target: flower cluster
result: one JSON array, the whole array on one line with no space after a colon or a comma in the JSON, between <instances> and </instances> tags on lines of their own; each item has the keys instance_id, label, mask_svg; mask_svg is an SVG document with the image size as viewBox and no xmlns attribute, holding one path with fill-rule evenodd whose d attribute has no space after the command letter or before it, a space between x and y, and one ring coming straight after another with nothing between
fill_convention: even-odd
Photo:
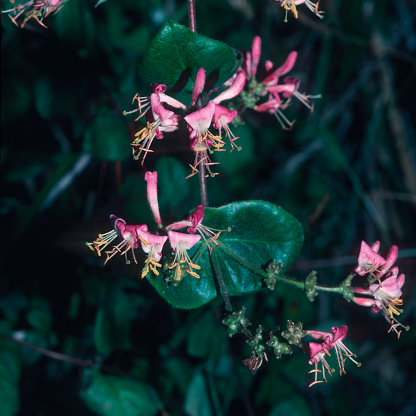
<instances>
[{"instance_id":1,"label":"flower cluster","mask_svg":"<svg viewBox=\"0 0 416 416\"><path fill-rule=\"evenodd\" d=\"M294 121L289 121L283 112L291 103L292 97L296 98L312 112L313 110L313 105L310 100L321 96L306 95L299 92L300 81L299 79L287 76L280 82L281 77L289 73L294 67L297 57L297 52L293 51L289 54L285 62L281 66L276 68L271 61L266 61L262 72L262 76L258 77L258 66L260 61L261 51L261 38L257 36L253 39L251 52L246 51L244 54L244 59L242 67L247 74L247 80L246 87L241 96L245 106L259 112L266 112L275 116L283 129L288 130L292 128Z\"/></svg>"},{"instance_id":2,"label":"flower cluster","mask_svg":"<svg viewBox=\"0 0 416 416\"><path fill-rule=\"evenodd\" d=\"M17 20L21 15L25 16L20 26L23 28L28 20L32 18L36 20L39 24L46 28L45 24L42 23L43 19L53 12L58 12L63 6L64 0L31 0L23 4L20 3L14 7L8 10L3 10L2 13L14 13L14 17L8 14L9 17L16 26L18 26ZM15 3L12 0L11 3Z\"/></svg>"},{"instance_id":3,"label":"flower cluster","mask_svg":"<svg viewBox=\"0 0 416 416\"><path fill-rule=\"evenodd\" d=\"M410 329L401 324L396 318L403 311L399 307L404 303L401 298L402 293L401 289L405 282L405 274L399 274L399 270L397 266L393 267L398 255L398 250L397 246L392 246L385 260L379 253L380 244L379 240L370 247L366 242L362 241L358 261L358 265L354 271L361 276L367 275L369 286L368 288L358 287L353 289L356 294L370 296L368 297L354 297L353 301L359 305L369 307L372 313L381 313L391 326L389 331L394 330L399 338L401 331L396 330L400 326L407 330Z\"/></svg>"},{"instance_id":4,"label":"flower cluster","mask_svg":"<svg viewBox=\"0 0 416 416\"><path fill-rule=\"evenodd\" d=\"M318 383L327 382L325 369L331 376L335 370L328 364L326 357L330 355L330 350L334 350L336 355L340 371L340 375L345 374L345 362L347 357L358 366L362 365L355 360L356 355L351 352L345 345L343 341L346 336L348 331L348 327L344 325L339 327L333 326L330 332L317 331L313 330L306 331L307 335L311 336L316 340L323 341L321 342L309 342L305 347L310 357L309 364L315 366L315 369L310 371L310 373L315 373L315 380L308 386L310 387ZM322 380L318 380L318 374L322 372ZM321 370L317 368L321 362Z\"/></svg>"},{"instance_id":5,"label":"flower cluster","mask_svg":"<svg viewBox=\"0 0 416 416\"><path fill-rule=\"evenodd\" d=\"M287 22L287 14L289 11L292 12L295 18L298 18L298 15L297 6L303 4L318 17L322 19L323 17L323 11L319 11L319 4L320 0L319 0L315 3L309 0L273 0L276 2L280 4L285 10L286 11L285 22Z\"/></svg>"},{"instance_id":6,"label":"flower cluster","mask_svg":"<svg viewBox=\"0 0 416 416\"><path fill-rule=\"evenodd\" d=\"M229 138L231 149L241 149L233 142L238 139L232 134L229 125L237 115L237 111L229 109L220 105L223 101L231 99L239 95L243 88L246 80L246 75L244 71L239 72L228 88L214 98L211 98L209 93L202 97L202 93L205 87L206 74L204 69L200 68L197 73L193 90L191 103L189 107L165 93L167 85L161 84L153 84L151 97L141 97L137 93L132 102L137 102L138 108L130 112L139 111L139 116L136 120L146 114L147 125L135 134L135 138L132 143L134 159L139 159L143 151L142 164L155 138L164 139L164 133L168 133L178 129L178 121L184 118L189 132L190 148L195 154L194 164L190 165L193 172L189 177L199 172L198 167L203 161L210 176L214 176L217 174L212 172L210 166L214 164L210 159L209 155L216 151L223 151L224 142L221 134ZM165 104L174 109L181 109L187 114L184 116L166 108ZM212 128L218 132L212 133Z\"/></svg>"},{"instance_id":7,"label":"flower cluster","mask_svg":"<svg viewBox=\"0 0 416 416\"><path fill-rule=\"evenodd\" d=\"M222 230L216 230L202 224L205 213L204 207L199 205L187 220L177 222L164 227L160 216L157 191L157 172L146 172L145 177L147 184L147 197L158 231L153 235L146 224L138 225L128 225L126 221L114 215L109 216L114 229L104 234L99 234L97 239L91 243L86 243L91 250L97 252L100 257L103 250L107 256L105 263L117 254L124 255L127 263L131 262L127 259L127 255L130 251L136 265L135 249L141 248L147 256L141 275L142 279L150 272L156 275L160 275L162 253L165 243L169 241L173 259L167 266L167 270L173 270L173 280L176 284L187 274L199 279L198 271L202 268L198 265L193 263L188 253L203 237L211 252L213 243L219 245L216 241ZM121 239L120 243L113 246L111 250L104 251L115 239ZM186 233L176 231L187 228Z\"/></svg>"}]
</instances>

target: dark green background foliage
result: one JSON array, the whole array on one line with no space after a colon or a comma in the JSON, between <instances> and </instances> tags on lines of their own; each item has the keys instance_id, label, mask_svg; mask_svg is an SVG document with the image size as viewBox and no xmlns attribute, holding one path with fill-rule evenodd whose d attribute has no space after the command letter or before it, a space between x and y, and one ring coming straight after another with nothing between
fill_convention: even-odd
<instances>
[{"instance_id":1,"label":"dark green background foliage","mask_svg":"<svg viewBox=\"0 0 416 416\"><path fill-rule=\"evenodd\" d=\"M414 98L416 91L416 14L412 0L391 3L386 0L321 0L320 7L327 12L322 21L299 5L300 17L284 23L284 11L272 0L197 0L197 33L223 43L214 61L205 63L223 81L240 55L234 51L248 50L255 35L262 36L263 58L281 64L291 50L298 50L298 60L291 74L301 79L301 91L324 96L315 102L313 115L296 102L284 112L296 124L291 132L282 131L273 116L246 111L242 114L245 124L232 129L243 151L217 155L219 177L208 180L208 195L211 208L241 201L264 200L291 213L304 227L304 245L297 260L285 273L302 280L314 268L320 283L335 285L353 269L361 240L382 242L382 255L392 243L399 245L401 258L396 262L406 277L402 321L414 327L397 341L384 320L335 296L321 295L311 304L302 292L279 283L273 292L261 289L257 294L230 298L235 309L244 305L253 330L261 323L265 335L278 327L284 330L286 319L304 322L304 328L328 330L333 324L350 326L347 344L358 356L361 368L346 363L347 376L334 375L328 383L308 389L312 377L306 355L298 351L277 361L272 354L254 377L240 362L252 353L240 334L230 339L222 322L225 313L220 298L192 311L173 309L140 274L142 268L116 257L105 266L84 244L110 229L109 214L115 214L134 224L154 224L145 196L144 171L158 170L161 213L165 224L177 221L200 203L197 176L186 180L193 159L186 134L177 131L154 143L143 165L130 159L130 142L135 132L145 124L123 116L136 92L147 95L151 87L139 73L139 67L151 72L143 57L151 41L168 21L187 26L187 2L108 0L95 9L96 0L69 0L58 14L46 18L47 30L30 21L21 30L2 14L2 115L1 191L2 245L0 252L0 334L81 360L82 365L62 361L6 339L0 339L0 415L183 415L283 414L304 415L414 415L415 231L416 184ZM174 76L191 74L190 88L195 69L189 61L175 58ZM178 97L188 103L190 97L182 92Z\"/></svg>"}]
</instances>

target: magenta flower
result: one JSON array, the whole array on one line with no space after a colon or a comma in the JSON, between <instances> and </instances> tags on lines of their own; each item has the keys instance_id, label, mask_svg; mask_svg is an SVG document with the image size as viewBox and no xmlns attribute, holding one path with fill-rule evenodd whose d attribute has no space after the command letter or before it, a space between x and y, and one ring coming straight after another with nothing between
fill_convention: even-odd
<instances>
[{"instance_id":1,"label":"magenta flower","mask_svg":"<svg viewBox=\"0 0 416 416\"><path fill-rule=\"evenodd\" d=\"M226 136L230 137L230 142L233 150L233 142L237 139L231 132L229 125L237 115L237 111L230 111L219 105L220 102L234 98L241 92L244 87L246 76L245 72L241 71L235 78L229 88L210 101L202 108L194 111L183 118L187 123L190 134L191 148L195 153L194 165L192 166L193 172L189 177L199 172L197 167L204 160L210 177L217 175L211 171L210 166L217 163L212 163L207 153L213 153L212 147L217 151L223 151L224 143L221 136L222 129L226 132ZM192 96L192 105L196 103L204 88L205 84L205 70L201 67L197 73ZM211 124L214 128L219 130L219 135L213 134L210 130Z\"/></svg>"},{"instance_id":2,"label":"magenta flower","mask_svg":"<svg viewBox=\"0 0 416 416\"><path fill-rule=\"evenodd\" d=\"M319 0L315 3L309 0L274 0L275 2L280 3L282 7L286 10L286 13L285 22L287 22L287 13L288 11L292 12L295 18L298 18L298 12L296 6L300 5L301 4L305 4L309 10L313 12L316 16L322 19L324 16L321 15L325 12L318 10L320 0Z\"/></svg>"},{"instance_id":3,"label":"magenta flower","mask_svg":"<svg viewBox=\"0 0 416 416\"><path fill-rule=\"evenodd\" d=\"M142 271L141 276L143 278L147 275L149 271L152 271L155 275L159 275L160 273L157 269L162 266L159 262L162 256L162 250L164 245L168 238L167 236L160 236L154 235L145 231L139 230L138 229L137 233L140 240L143 251L148 255L145 261L145 265Z\"/></svg>"},{"instance_id":4,"label":"magenta flower","mask_svg":"<svg viewBox=\"0 0 416 416\"><path fill-rule=\"evenodd\" d=\"M394 316L402 314L402 309L397 308L403 304L403 300L400 298L402 294L402 288L405 282L405 275L398 272L398 267L393 267L386 275L384 280L373 284L366 288L354 288L354 292L360 295L367 295L371 297L354 297L353 300L356 304L363 306L370 307L370 311L374 313L381 313L391 326L389 331L394 330L399 338L401 331L397 331L397 327L402 326L406 331L410 328L401 324Z\"/></svg>"},{"instance_id":5,"label":"magenta flower","mask_svg":"<svg viewBox=\"0 0 416 416\"><path fill-rule=\"evenodd\" d=\"M366 242L362 241L359 255L358 260L358 265L355 270L356 273L362 276L368 273L374 274L378 278L382 277L391 267L397 259L398 251L398 247L394 245L390 248L389 252L386 259L379 255L378 251L380 247L380 242L376 241L372 247L368 246Z\"/></svg>"},{"instance_id":6,"label":"magenta flower","mask_svg":"<svg viewBox=\"0 0 416 416\"><path fill-rule=\"evenodd\" d=\"M192 234L188 234L180 233L173 231L168 231L168 236L170 244L173 250L174 255L174 259L170 265L169 264L169 269L175 269L175 279L178 283L180 281L184 272L190 274L196 278L201 278L193 269L199 270L202 268L198 265L193 263L192 262L187 252L196 244L201 240L201 236Z\"/></svg>"},{"instance_id":7,"label":"magenta flower","mask_svg":"<svg viewBox=\"0 0 416 416\"><path fill-rule=\"evenodd\" d=\"M124 220L112 214L110 218L114 228L113 230L104 234L99 234L97 239L92 243L85 243L92 251L96 251L99 256L101 256L101 252L113 241L118 237L122 239L121 243L113 247L112 251L106 251L107 257L104 264L118 253L125 256L127 265L129 262L127 259L127 253L130 249L134 260L137 265L137 262L133 251L139 247L139 239L138 232L147 231L148 229L147 225L127 225Z\"/></svg>"},{"instance_id":8,"label":"magenta flower","mask_svg":"<svg viewBox=\"0 0 416 416\"><path fill-rule=\"evenodd\" d=\"M272 62L266 61L263 79L259 82L256 78L261 54L261 38L257 36L253 39L251 52L245 52L242 68L248 73L247 92L243 97L243 101L247 107L251 108L259 112L267 112L275 116L282 128L289 131L292 127L295 121L289 121L283 112L290 104L292 97L299 99L308 109L312 111L313 107L310 103L310 99L319 97L299 93L300 80L292 77L286 77L283 83L279 84L280 78L290 72L294 67L297 57L297 52L293 51L289 54L285 62L279 67L275 68ZM267 96L265 101L262 99Z\"/></svg>"},{"instance_id":9,"label":"magenta flower","mask_svg":"<svg viewBox=\"0 0 416 416\"><path fill-rule=\"evenodd\" d=\"M318 383L327 382L325 370L331 375L335 370L331 368L331 367L326 360L326 356L330 356L329 350L331 349L331 345L326 343L321 343L309 342L308 347L310 357L309 364L315 366L315 369L310 371L309 373L315 373L315 380L308 386L310 387ZM318 380L318 374L322 372L322 380ZM321 370L317 368L321 362Z\"/></svg>"},{"instance_id":10,"label":"magenta flower","mask_svg":"<svg viewBox=\"0 0 416 416\"><path fill-rule=\"evenodd\" d=\"M157 185L157 172L151 172L149 171L145 173L145 179L147 183L147 198L154 218L156 223L158 224L158 228L163 228L163 227L159 210L158 200Z\"/></svg>"},{"instance_id":11,"label":"magenta flower","mask_svg":"<svg viewBox=\"0 0 416 416\"><path fill-rule=\"evenodd\" d=\"M150 98L150 107L152 111L152 116L145 127L135 134L135 138L132 143L133 151L133 156L135 160L139 159L142 152L145 152L144 156L142 160L142 165L148 152L153 152L149 149L155 137L156 139L164 139L164 132L171 132L177 129L179 116L172 111L165 109L161 103L160 95L153 93Z\"/></svg>"},{"instance_id":12,"label":"magenta flower","mask_svg":"<svg viewBox=\"0 0 416 416\"><path fill-rule=\"evenodd\" d=\"M179 230L187 227L187 232L191 234L198 232L204 240L209 248L211 253L212 247L210 243L214 243L215 245L219 245L216 241L222 232L226 231L231 232L230 226L227 230L220 230L205 226L202 222L204 218L205 210L203 205L199 205L189 217L189 219L173 223L167 226L166 229L171 230Z\"/></svg>"},{"instance_id":13,"label":"magenta flower","mask_svg":"<svg viewBox=\"0 0 416 416\"><path fill-rule=\"evenodd\" d=\"M345 359L344 357L348 358L358 366L362 365L356 361L353 357L357 357L345 345L343 342L347 334L348 328L345 324L339 327L333 326L331 329L332 332L327 332L311 330L307 331L307 335L311 336L318 340L323 340L322 343L309 342L309 347L310 357L309 364L315 365L315 370L313 370L309 373L315 373L315 380L309 386L326 381L325 368L331 376L334 371L326 360L325 356L330 356L330 350L334 349L335 351L341 375L346 373L344 367ZM318 380L318 373L322 372L323 380ZM320 361L323 370L317 369Z\"/></svg>"}]
</instances>

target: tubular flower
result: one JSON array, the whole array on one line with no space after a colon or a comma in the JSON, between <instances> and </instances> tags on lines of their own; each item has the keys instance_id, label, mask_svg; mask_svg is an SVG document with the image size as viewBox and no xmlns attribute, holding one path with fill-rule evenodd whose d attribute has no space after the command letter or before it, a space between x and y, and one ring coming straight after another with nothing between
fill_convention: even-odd
<instances>
[{"instance_id":1,"label":"tubular flower","mask_svg":"<svg viewBox=\"0 0 416 416\"><path fill-rule=\"evenodd\" d=\"M190 134L191 148L195 153L195 159L193 167L192 165L193 173L187 177L189 177L199 172L197 166L203 161L207 161L206 165L210 176L214 176L217 175L210 170L210 165L216 164L211 162L207 152L212 153L214 152L209 148L213 147L218 151L224 144L220 136L212 134L209 130L210 125L211 125L215 110L215 103L211 100L206 106L184 117L185 121L188 123L188 127Z\"/></svg>"},{"instance_id":2,"label":"tubular flower","mask_svg":"<svg viewBox=\"0 0 416 416\"><path fill-rule=\"evenodd\" d=\"M331 349L331 345L326 343L321 343L309 342L308 347L309 352L310 356L309 364L315 366L315 369L310 371L309 373L315 373L315 380L308 386L310 387L318 383L327 382L325 370L327 370L330 376L335 371L328 363L325 357L326 355L330 356L329 350ZM318 380L318 373L322 373L323 380ZM320 362L322 370L317 369Z\"/></svg>"},{"instance_id":3,"label":"tubular flower","mask_svg":"<svg viewBox=\"0 0 416 416\"><path fill-rule=\"evenodd\" d=\"M154 219L157 224L159 228L164 228L163 227L159 210L158 200L157 185L157 172L151 172L149 171L145 173L145 179L147 183L147 197Z\"/></svg>"},{"instance_id":4,"label":"tubular flower","mask_svg":"<svg viewBox=\"0 0 416 416\"><path fill-rule=\"evenodd\" d=\"M134 260L137 265L137 262L133 251L139 247L139 240L140 238L137 233L139 231L147 231L148 229L147 225L127 225L124 220L112 214L110 218L114 228L113 230L104 234L99 234L97 239L92 243L85 243L92 251L96 251L99 256L101 256L101 252L113 241L118 237L122 239L121 243L113 247L112 251L106 251L107 257L104 264L115 255L119 253L126 256L126 263L130 263L127 259L127 253L130 249Z\"/></svg>"},{"instance_id":5,"label":"tubular flower","mask_svg":"<svg viewBox=\"0 0 416 416\"><path fill-rule=\"evenodd\" d=\"M397 331L397 327L402 326L407 332L410 327L402 325L396 318L395 315L399 316L402 311L403 310L398 308L403 304L403 300L400 298L402 294L401 288L402 288L405 282L405 274L398 274L398 267L393 267L386 275L385 280L373 284L367 288L354 288L354 292L361 295L367 295L373 297L373 299L365 297L354 297L353 301L359 305L369 307L372 313L381 313L391 326L389 331L394 330L399 338L401 331Z\"/></svg>"},{"instance_id":6,"label":"tubular flower","mask_svg":"<svg viewBox=\"0 0 416 416\"><path fill-rule=\"evenodd\" d=\"M199 270L202 268L198 265L193 263L192 262L188 254L188 250L190 250L194 245L200 241L201 236L197 235L180 233L173 231L168 231L168 235L169 241L175 255L173 262L169 265L169 269L175 269L175 281L179 282L181 280L183 272L191 274L194 278L201 278L193 269Z\"/></svg>"},{"instance_id":7,"label":"tubular flower","mask_svg":"<svg viewBox=\"0 0 416 416\"><path fill-rule=\"evenodd\" d=\"M301 4L305 4L309 10L313 12L316 16L322 19L324 16L321 15L325 12L318 10L320 0L319 0L315 3L309 0L274 0L275 2L280 3L283 8L285 9L286 13L285 20L283 21L287 22L287 14L289 11L292 12L295 18L298 18L298 12L296 6L300 5Z\"/></svg>"},{"instance_id":8,"label":"tubular flower","mask_svg":"<svg viewBox=\"0 0 416 416\"><path fill-rule=\"evenodd\" d=\"M226 230L222 230L216 229L209 227L203 225L202 222L204 218L205 210L203 205L199 205L191 215L190 213L189 219L177 222L165 227L169 230L177 230L182 229L188 227L187 232L191 234L198 232L207 244L211 251L212 247L209 243L213 242L217 245L219 245L216 241L220 234L224 231L231 231L230 227Z\"/></svg>"},{"instance_id":9,"label":"tubular flower","mask_svg":"<svg viewBox=\"0 0 416 416\"><path fill-rule=\"evenodd\" d=\"M25 16L20 26L22 28L25 26L26 22L32 18L36 20L43 27L47 28L45 24L42 23L43 19L53 12L58 12L63 6L64 0L32 0L23 4L19 4L16 6L8 10L3 10L2 13L12 13L12 12L16 15L13 17L9 14L8 16L17 27L18 25L17 20L22 14ZM15 3L12 0L11 3Z\"/></svg>"},{"instance_id":10,"label":"tubular flower","mask_svg":"<svg viewBox=\"0 0 416 416\"><path fill-rule=\"evenodd\" d=\"M148 122L146 127L145 127L135 134L135 138L132 143L133 151L133 157L137 161L144 150L145 154L142 160L143 165L147 153L151 152L150 147L155 137L162 140L164 136L163 132L171 132L177 129L179 116L172 111L165 109L161 103L159 95L155 93L152 93L150 99L150 104L152 112L152 116Z\"/></svg>"},{"instance_id":11,"label":"tubular flower","mask_svg":"<svg viewBox=\"0 0 416 416\"><path fill-rule=\"evenodd\" d=\"M299 99L312 113L313 107L310 103L310 99L321 97L302 94L298 92L301 80L291 77L284 78L284 82L279 84L280 78L292 70L296 62L297 56L297 52L293 51L289 54L286 60L281 66L276 68L272 62L266 61L264 67L264 75L261 81L256 79L261 53L261 38L257 36L253 39L251 52L245 52L242 67L248 74L248 81L246 85L246 89L242 94L242 100L246 106L260 112L267 112L275 116L283 129L288 130L292 128L294 121L289 121L283 112L289 105L293 96ZM262 99L268 95L267 100Z\"/></svg>"},{"instance_id":12,"label":"tubular flower","mask_svg":"<svg viewBox=\"0 0 416 416\"><path fill-rule=\"evenodd\" d=\"M307 335L311 336L318 340L323 340L323 343L310 342L309 345L310 357L309 364L315 365L315 370L310 371L315 373L315 381L308 386L310 387L313 385L325 381L326 383L325 368L331 376L334 371L329 365L325 359L325 355L330 356L329 351L334 347L340 371L340 375L346 374L344 366L345 361L344 357L348 358L358 366L362 366L352 357L357 357L345 345L343 341L347 334L348 328L345 324L339 327L333 326L331 329L332 332L327 332L311 330L307 331ZM322 381L317 381L318 373L322 371L318 369L318 363L321 362L323 379Z\"/></svg>"},{"instance_id":13,"label":"tubular flower","mask_svg":"<svg viewBox=\"0 0 416 416\"><path fill-rule=\"evenodd\" d=\"M398 254L398 247L394 245L390 248L389 252L385 260L381 255L377 254L380 247L380 242L376 241L370 248L365 241L362 241L359 255L358 260L358 265L355 270L356 273L362 276L368 273L375 276L378 279L387 273L392 266L395 262L397 258Z\"/></svg>"},{"instance_id":14,"label":"tubular flower","mask_svg":"<svg viewBox=\"0 0 416 416\"><path fill-rule=\"evenodd\" d=\"M210 101L202 108L192 112L186 116L184 118L188 125L188 129L190 133L191 148L195 153L194 165L191 167L193 172L189 177L199 172L197 167L202 161L206 161L205 165L211 177L217 175L211 171L210 166L217 163L212 163L208 155L214 151L223 151L224 142L221 136L222 129L226 132L226 137L230 137L231 150L236 147L233 143L237 138L232 134L228 125L233 121L237 114L237 111L231 111L219 105L222 101L231 99L239 95L244 87L246 79L246 75L244 71L240 71L235 78L229 88ZM204 88L205 84L205 70L201 67L197 73L192 98L192 106L196 103ZM211 125L219 131L220 135L215 135L209 130ZM214 150L210 150L213 146Z\"/></svg>"},{"instance_id":15,"label":"tubular flower","mask_svg":"<svg viewBox=\"0 0 416 416\"><path fill-rule=\"evenodd\" d=\"M155 275L159 275L160 273L157 269L163 266L159 262L162 256L162 250L165 243L168 238L167 236L160 236L154 235L142 230L138 230L137 233L139 238L141 242L141 246L143 250L148 256L145 261L145 265L143 269L141 274L141 278L144 278L148 273L150 269Z\"/></svg>"}]
</instances>

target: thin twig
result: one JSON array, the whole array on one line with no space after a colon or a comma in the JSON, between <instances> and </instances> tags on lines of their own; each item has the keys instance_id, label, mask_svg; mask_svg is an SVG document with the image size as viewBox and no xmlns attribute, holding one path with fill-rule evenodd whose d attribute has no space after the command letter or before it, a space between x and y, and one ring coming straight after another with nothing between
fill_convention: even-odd
<instances>
[{"instance_id":1,"label":"thin twig","mask_svg":"<svg viewBox=\"0 0 416 416\"><path fill-rule=\"evenodd\" d=\"M100 365L100 363L92 361L79 359L79 358L60 353L46 349L47 348L40 347L25 341L1 334L0 335L0 339L10 341L31 349L36 351L44 355L57 360L68 362L72 364L78 365L86 367L99 367L111 373L129 377L131 377L131 375L123 371L113 367L105 366Z\"/></svg>"},{"instance_id":2,"label":"thin twig","mask_svg":"<svg viewBox=\"0 0 416 416\"><path fill-rule=\"evenodd\" d=\"M189 20L189 24L190 30L196 33L196 15L195 4L195 0L188 0L188 8Z\"/></svg>"},{"instance_id":3,"label":"thin twig","mask_svg":"<svg viewBox=\"0 0 416 416\"><path fill-rule=\"evenodd\" d=\"M219 264L218 258L215 247L214 247L212 251L211 257L214 267L215 271L220 287L222 296L224 300L225 304L226 310L230 312L233 310L225 285L225 283L222 276L221 269L221 268Z\"/></svg>"}]
</instances>

